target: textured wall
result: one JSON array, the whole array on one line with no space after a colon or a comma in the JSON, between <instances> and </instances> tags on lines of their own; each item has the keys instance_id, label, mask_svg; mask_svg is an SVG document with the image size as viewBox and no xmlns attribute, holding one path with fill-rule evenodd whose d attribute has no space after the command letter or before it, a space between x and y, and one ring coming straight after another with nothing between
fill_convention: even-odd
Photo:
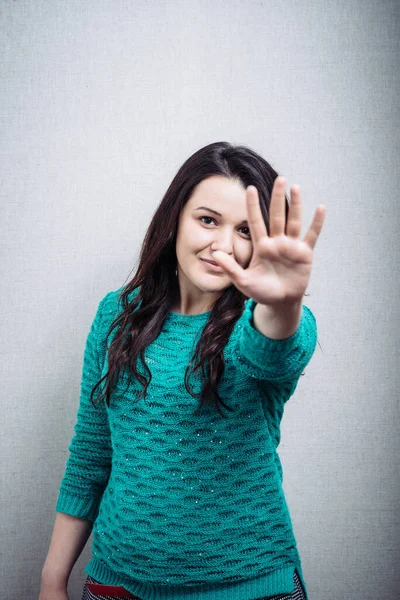
<instances>
[{"instance_id":1,"label":"textured wall","mask_svg":"<svg viewBox=\"0 0 400 600\"><path fill-rule=\"evenodd\" d=\"M2 0L0 4L1 132L2 361L1 491L1 599L36 599L55 515L54 508L77 410L84 342L99 299L125 282L135 265L139 245L155 208L181 163L200 146L220 140L246 144L262 154L289 183L302 186L305 235L319 201L327 206L326 221L318 243L306 301L318 319L320 345L285 410L280 448L286 492L311 600L368 600L394 597L399 585L399 493L398 338L397 299L399 275L398 235L399 137L399 1L326 0L295 2L276 0L141 1L115 0ZM70 599L80 599L86 565L90 556L90 539L70 578Z\"/></svg>"}]
</instances>

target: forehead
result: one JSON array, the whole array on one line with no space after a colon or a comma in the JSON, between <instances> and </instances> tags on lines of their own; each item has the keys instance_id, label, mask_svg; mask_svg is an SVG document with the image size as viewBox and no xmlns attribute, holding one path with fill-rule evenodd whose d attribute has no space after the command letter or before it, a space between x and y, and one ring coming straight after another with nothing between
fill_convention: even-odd
<instances>
[{"instance_id":1,"label":"forehead","mask_svg":"<svg viewBox=\"0 0 400 600\"><path fill-rule=\"evenodd\" d=\"M217 175L213 175L201 181L196 187L186 205L187 210L195 209L199 206L206 206L218 210L222 213L227 211L236 213L246 211L246 198L245 189L241 183L236 180L229 179L225 177Z\"/></svg>"}]
</instances>

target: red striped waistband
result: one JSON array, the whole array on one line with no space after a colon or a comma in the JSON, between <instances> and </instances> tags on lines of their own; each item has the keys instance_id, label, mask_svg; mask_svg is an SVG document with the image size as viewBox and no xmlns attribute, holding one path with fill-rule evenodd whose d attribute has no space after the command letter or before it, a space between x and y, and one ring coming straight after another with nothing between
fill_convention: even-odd
<instances>
[{"instance_id":1,"label":"red striped waistband","mask_svg":"<svg viewBox=\"0 0 400 600\"><path fill-rule=\"evenodd\" d=\"M132 594L123 587L121 586L113 586L95 583L91 583L87 582L85 587L94 594L105 596L125 598L130 598L138 600L142 600L140 598Z\"/></svg>"}]
</instances>

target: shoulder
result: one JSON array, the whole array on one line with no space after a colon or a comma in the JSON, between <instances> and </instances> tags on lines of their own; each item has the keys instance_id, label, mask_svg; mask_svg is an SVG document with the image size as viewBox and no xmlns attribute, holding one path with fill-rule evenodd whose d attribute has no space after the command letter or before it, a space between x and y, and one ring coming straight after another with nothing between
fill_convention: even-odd
<instances>
[{"instance_id":1,"label":"shoulder","mask_svg":"<svg viewBox=\"0 0 400 600\"><path fill-rule=\"evenodd\" d=\"M117 314L123 310L121 296L125 286L122 286L117 289L107 292L101 299L99 303L98 309L103 327L105 326L109 326L114 319L117 315ZM139 288L135 288L129 295L129 300L133 299L139 292Z\"/></svg>"}]
</instances>

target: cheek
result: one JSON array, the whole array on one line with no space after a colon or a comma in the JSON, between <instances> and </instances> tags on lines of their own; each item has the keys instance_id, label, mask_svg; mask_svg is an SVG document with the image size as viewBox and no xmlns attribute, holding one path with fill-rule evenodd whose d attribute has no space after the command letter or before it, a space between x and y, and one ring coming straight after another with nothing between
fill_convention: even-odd
<instances>
[{"instance_id":1,"label":"cheek","mask_svg":"<svg viewBox=\"0 0 400 600\"><path fill-rule=\"evenodd\" d=\"M246 263L250 261L252 256L253 250L252 244L246 240L237 240L237 242L235 248L235 253L238 258L240 258L241 261Z\"/></svg>"},{"instance_id":2,"label":"cheek","mask_svg":"<svg viewBox=\"0 0 400 600\"><path fill-rule=\"evenodd\" d=\"M251 244L250 247L247 251L246 254L246 265L247 267L252 258L253 254L253 248Z\"/></svg>"},{"instance_id":3,"label":"cheek","mask_svg":"<svg viewBox=\"0 0 400 600\"><path fill-rule=\"evenodd\" d=\"M188 223L182 226L178 232L176 243L176 251L178 256L183 260L193 258L193 255L202 251L207 244L208 237L201 230L201 228L194 228L192 224Z\"/></svg>"},{"instance_id":4,"label":"cheek","mask_svg":"<svg viewBox=\"0 0 400 600\"><path fill-rule=\"evenodd\" d=\"M196 224L196 222L192 223L188 222L185 226L181 228L181 232L177 239L177 242L188 251L197 252L202 250L212 242L212 232Z\"/></svg>"}]
</instances>

